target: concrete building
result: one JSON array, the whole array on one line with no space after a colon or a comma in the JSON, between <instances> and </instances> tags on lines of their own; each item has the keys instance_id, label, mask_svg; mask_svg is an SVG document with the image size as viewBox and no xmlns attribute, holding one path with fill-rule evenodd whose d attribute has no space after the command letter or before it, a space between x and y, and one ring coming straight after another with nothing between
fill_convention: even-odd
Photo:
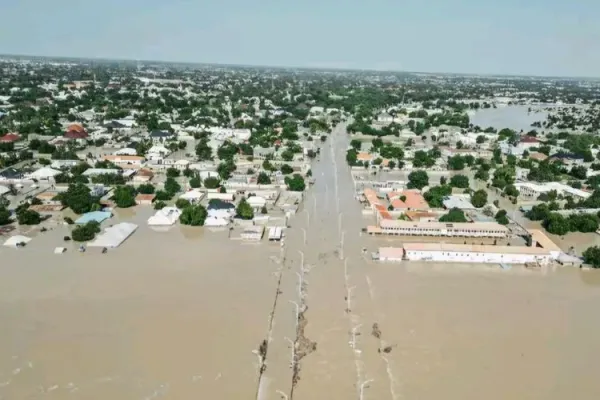
<instances>
[{"instance_id":1,"label":"concrete building","mask_svg":"<svg viewBox=\"0 0 600 400\"><path fill-rule=\"evenodd\" d=\"M379 226L371 226L367 227L367 233L375 235L381 234L409 236L429 236L452 237L475 237L506 238L509 232L508 228L500 224L491 222L457 223L423 222L406 221L383 218L379 220Z\"/></svg>"},{"instance_id":2,"label":"concrete building","mask_svg":"<svg viewBox=\"0 0 600 400\"><path fill-rule=\"evenodd\" d=\"M404 243L401 248L387 247L379 249L379 260L396 262L404 260L413 261L452 262L473 263L518 264L532 263L546 265L554 260L558 260L562 253L558 247L542 232L538 230L528 230L531 237L531 242L529 246L501 246L434 243Z\"/></svg>"},{"instance_id":3,"label":"concrete building","mask_svg":"<svg viewBox=\"0 0 600 400\"><path fill-rule=\"evenodd\" d=\"M244 229L241 234L241 238L244 240L253 241L259 241L262 239L264 232L264 227L262 226L246 226L248 227L244 227Z\"/></svg>"},{"instance_id":4,"label":"concrete building","mask_svg":"<svg viewBox=\"0 0 600 400\"><path fill-rule=\"evenodd\" d=\"M102 158L104 161L108 161L122 168L132 169L137 169L141 168L146 158L140 156L132 155L107 155Z\"/></svg>"},{"instance_id":5,"label":"concrete building","mask_svg":"<svg viewBox=\"0 0 600 400\"><path fill-rule=\"evenodd\" d=\"M573 188L570 186L557 182L538 183L528 182L519 182L514 184L518 191L520 196L525 198L536 199L543 193L547 193L554 190L560 195L567 196L571 196L576 200L584 200L591 196L591 193L578 189Z\"/></svg>"}]
</instances>

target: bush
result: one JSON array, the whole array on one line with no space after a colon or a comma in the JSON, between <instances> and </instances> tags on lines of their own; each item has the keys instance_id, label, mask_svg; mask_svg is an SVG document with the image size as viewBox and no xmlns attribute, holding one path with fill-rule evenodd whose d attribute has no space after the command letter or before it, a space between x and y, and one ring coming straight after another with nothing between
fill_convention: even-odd
<instances>
[{"instance_id":1,"label":"bush","mask_svg":"<svg viewBox=\"0 0 600 400\"><path fill-rule=\"evenodd\" d=\"M184 225L197 226L203 226L207 216L207 212L205 208L201 205L195 205L184 208L180 217L180 223Z\"/></svg>"},{"instance_id":2,"label":"bush","mask_svg":"<svg viewBox=\"0 0 600 400\"><path fill-rule=\"evenodd\" d=\"M155 188L152 184L148 183L144 183L146 184L139 185L137 189L137 192L141 194L154 194L155 192Z\"/></svg>"},{"instance_id":3,"label":"bush","mask_svg":"<svg viewBox=\"0 0 600 400\"><path fill-rule=\"evenodd\" d=\"M442 222L463 223L468 221L467 220L465 216L463 211L457 208L452 208L448 213L439 218L439 221Z\"/></svg>"},{"instance_id":4,"label":"bush","mask_svg":"<svg viewBox=\"0 0 600 400\"><path fill-rule=\"evenodd\" d=\"M20 225L36 225L40 223L42 219L40 214L37 212L32 210L26 209L19 212L17 214L17 220Z\"/></svg>"},{"instance_id":5,"label":"bush","mask_svg":"<svg viewBox=\"0 0 600 400\"><path fill-rule=\"evenodd\" d=\"M95 235L100 232L100 224L95 221L90 221L84 225L80 225L75 228L72 233L72 239L79 242L88 241L94 239Z\"/></svg>"},{"instance_id":6,"label":"bush","mask_svg":"<svg viewBox=\"0 0 600 400\"><path fill-rule=\"evenodd\" d=\"M156 201L154 204L154 209L156 210L160 210L166 207L166 203L163 201Z\"/></svg>"},{"instance_id":7,"label":"bush","mask_svg":"<svg viewBox=\"0 0 600 400\"><path fill-rule=\"evenodd\" d=\"M175 206L180 209L183 209L187 207L191 206L191 204L188 200L180 198L176 201Z\"/></svg>"}]
</instances>

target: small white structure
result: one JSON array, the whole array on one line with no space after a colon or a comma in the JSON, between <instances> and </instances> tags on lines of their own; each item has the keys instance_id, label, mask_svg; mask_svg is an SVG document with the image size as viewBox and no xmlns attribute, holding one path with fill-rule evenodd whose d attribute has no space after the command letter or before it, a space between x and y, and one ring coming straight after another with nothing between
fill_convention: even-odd
<instances>
[{"instance_id":1,"label":"small white structure","mask_svg":"<svg viewBox=\"0 0 600 400\"><path fill-rule=\"evenodd\" d=\"M123 222L110 227L105 229L93 242L89 242L87 246L94 247L98 247L115 248L119 246L132 234L133 234L138 227L136 224L125 222Z\"/></svg>"},{"instance_id":2,"label":"small white structure","mask_svg":"<svg viewBox=\"0 0 600 400\"><path fill-rule=\"evenodd\" d=\"M0 197L5 195L9 193L10 193L11 190L6 186L0 185Z\"/></svg>"},{"instance_id":3,"label":"small white structure","mask_svg":"<svg viewBox=\"0 0 600 400\"><path fill-rule=\"evenodd\" d=\"M233 202L234 200L234 194L232 193L226 193L212 192L208 192L207 196L208 200L215 199L221 200L229 202Z\"/></svg>"},{"instance_id":4,"label":"small white structure","mask_svg":"<svg viewBox=\"0 0 600 400\"><path fill-rule=\"evenodd\" d=\"M137 150L133 148L123 148L114 152L113 155L118 156L136 156L137 154Z\"/></svg>"},{"instance_id":5,"label":"small white structure","mask_svg":"<svg viewBox=\"0 0 600 400\"><path fill-rule=\"evenodd\" d=\"M4 246L17 248L21 243L25 243L26 244L31 241L31 238L21 235L14 235L16 236L11 236L9 239L4 242Z\"/></svg>"},{"instance_id":6,"label":"small white structure","mask_svg":"<svg viewBox=\"0 0 600 400\"><path fill-rule=\"evenodd\" d=\"M120 170L119 169L97 168L91 168L84 171L82 175L87 176L96 176L104 174L108 174L113 175L119 174Z\"/></svg>"},{"instance_id":7,"label":"small white structure","mask_svg":"<svg viewBox=\"0 0 600 400\"><path fill-rule=\"evenodd\" d=\"M181 214L181 210L175 207L164 207L163 209L159 210L152 216L148 219L147 223L151 226L169 226L175 224L178 220Z\"/></svg>"},{"instance_id":8,"label":"small white structure","mask_svg":"<svg viewBox=\"0 0 600 400\"><path fill-rule=\"evenodd\" d=\"M266 205L266 199L260 196L251 196L246 199L248 204L255 210L259 210L264 206Z\"/></svg>"},{"instance_id":9,"label":"small white structure","mask_svg":"<svg viewBox=\"0 0 600 400\"><path fill-rule=\"evenodd\" d=\"M279 241L282 239L283 233L283 229L280 227L270 227L269 229L268 236L268 240L271 241Z\"/></svg>"},{"instance_id":10,"label":"small white structure","mask_svg":"<svg viewBox=\"0 0 600 400\"><path fill-rule=\"evenodd\" d=\"M191 163L187 160L181 159L174 162L174 168L177 168L175 169L182 171L188 168L190 164Z\"/></svg>"},{"instance_id":11,"label":"small white structure","mask_svg":"<svg viewBox=\"0 0 600 400\"><path fill-rule=\"evenodd\" d=\"M189 191L180 196L179 198L186 200L193 204L198 203L205 197L205 193L197 189L193 189Z\"/></svg>"},{"instance_id":12,"label":"small white structure","mask_svg":"<svg viewBox=\"0 0 600 400\"><path fill-rule=\"evenodd\" d=\"M29 178L38 180L47 181L52 179L57 175L61 174L61 171L59 170L54 169L50 167L42 167L29 175Z\"/></svg>"},{"instance_id":13,"label":"small white structure","mask_svg":"<svg viewBox=\"0 0 600 400\"><path fill-rule=\"evenodd\" d=\"M229 223L229 219L224 218L216 216L208 216L205 221L204 226L209 227L223 227L228 225Z\"/></svg>"},{"instance_id":14,"label":"small white structure","mask_svg":"<svg viewBox=\"0 0 600 400\"><path fill-rule=\"evenodd\" d=\"M244 240L253 241L259 241L262 239L264 232L264 227L262 226L248 226L246 227L245 227L241 234L241 238Z\"/></svg>"}]
</instances>

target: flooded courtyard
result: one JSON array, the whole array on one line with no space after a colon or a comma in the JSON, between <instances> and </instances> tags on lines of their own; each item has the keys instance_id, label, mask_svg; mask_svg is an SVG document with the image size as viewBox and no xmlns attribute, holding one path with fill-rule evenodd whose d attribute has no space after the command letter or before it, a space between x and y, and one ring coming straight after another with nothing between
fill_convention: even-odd
<instances>
[{"instance_id":1,"label":"flooded courtyard","mask_svg":"<svg viewBox=\"0 0 600 400\"><path fill-rule=\"evenodd\" d=\"M386 264L371 262L361 250L400 244L401 238L370 238L359 234L366 223L353 196L354 188L344 157L348 141L341 125L328 139L312 171L317 183L308 191L299 213L292 218L283 249L274 243L244 244L227 239L227 233L176 227L167 232L154 232L143 223L147 217L143 211L119 216L140 224L138 231L119 248L104 255L97 252L51 254L64 234L59 228L36 237L24 250L0 249L0 391L1 399L266 399L340 399L526 399L600 399L600 385L595 376L595 362L600 350L600 320L594 317L600 304L600 274L568 268L546 271L502 270L488 266L442 264Z\"/></svg>"}]
</instances>

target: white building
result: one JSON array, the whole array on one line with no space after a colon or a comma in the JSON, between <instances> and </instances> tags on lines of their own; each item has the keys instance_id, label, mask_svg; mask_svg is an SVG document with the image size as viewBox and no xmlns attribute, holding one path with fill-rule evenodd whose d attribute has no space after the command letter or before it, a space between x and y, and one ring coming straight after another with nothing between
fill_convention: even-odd
<instances>
[{"instance_id":1,"label":"white building","mask_svg":"<svg viewBox=\"0 0 600 400\"><path fill-rule=\"evenodd\" d=\"M137 230L138 226L135 224L126 222L122 222L114 225L105 229L94 241L88 243L88 246L93 247L98 247L115 248L119 246L130 236Z\"/></svg>"},{"instance_id":2,"label":"white building","mask_svg":"<svg viewBox=\"0 0 600 400\"><path fill-rule=\"evenodd\" d=\"M181 195L179 198L186 200L193 204L198 203L205 197L205 193L197 189L192 189Z\"/></svg>"},{"instance_id":3,"label":"white building","mask_svg":"<svg viewBox=\"0 0 600 400\"><path fill-rule=\"evenodd\" d=\"M42 167L29 175L29 178L41 181L48 181L53 180L55 176L60 174L63 173L59 170L54 169L50 167Z\"/></svg>"},{"instance_id":4,"label":"white building","mask_svg":"<svg viewBox=\"0 0 600 400\"><path fill-rule=\"evenodd\" d=\"M246 200L249 205L256 211L257 210L261 210L266 204L266 199L260 196L251 196L246 199Z\"/></svg>"},{"instance_id":5,"label":"white building","mask_svg":"<svg viewBox=\"0 0 600 400\"><path fill-rule=\"evenodd\" d=\"M228 218L225 218L213 215L209 215L205 220L204 226L209 227L223 227L228 225L230 221Z\"/></svg>"},{"instance_id":6,"label":"white building","mask_svg":"<svg viewBox=\"0 0 600 400\"><path fill-rule=\"evenodd\" d=\"M163 209L159 210L152 216L148 219L147 223L151 226L169 226L175 224L178 220L181 214L181 210L175 207L164 207Z\"/></svg>"},{"instance_id":7,"label":"white building","mask_svg":"<svg viewBox=\"0 0 600 400\"><path fill-rule=\"evenodd\" d=\"M137 154L137 150L133 148L123 148L114 152L113 155L118 156L136 156Z\"/></svg>"},{"instance_id":8,"label":"white building","mask_svg":"<svg viewBox=\"0 0 600 400\"><path fill-rule=\"evenodd\" d=\"M262 226L248 226L246 227L245 227L241 234L241 238L244 240L254 241L258 241L262 239L264 232L264 227Z\"/></svg>"},{"instance_id":9,"label":"white building","mask_svg":"<svg viewBox=\"0 0 600 400\"><path fill-rule=\"evenodd\" d=\"M366 233L373 234L383 234L409 236L434 236L457 237L478 237L505 238L509 232L508 228L498 223L490 222L456 223L428 222L421 222L386 219L381 219L378 226L369 226Z\"/></svg>"},{"instance_id":10,"label":"white building","mask_svg":"<svg viewBox=\"0 0 600 400\"><path fill-rule=\"evenodd\" d=\"M506 264L514 264L537 263L544 265L549 263L553 258L549 251L545 249L536 247L516 246L465 245L461 244L427 243L404 243L403 247L406 260L415 261L454 262L489 263Z\"/></svg>"},{"instance_id":11,"label":"white building","mask_svg":"<svg viewBox=\"0 0 600 400\"><path fill-rule=\"evenodd\" d=\"M562 253L559 247L554 243L540 230L528 230L531 237L531 242L529 246L503 246L436 243L404 243L402 248L387 247L379 249L379 261L422 261L476 263L512 264L536 263L544 266L553 260L557 260Z\"/></svg>"},{"instance_id":12,"label":"white building","mask_svg":"<svg viewBox=\"0 0 600 400\"><path fill-rule=\"evenodd\" d=\"M591 193L578 189L573 188L570 186L557 182L538 183L528 182L519 182L514 185L519 191L519 195L526 198L536 199L543 193L547 193L555 189L558 195L571 196L576 200L584 200L591 196Z\"/></svg>"}]
</instances>

